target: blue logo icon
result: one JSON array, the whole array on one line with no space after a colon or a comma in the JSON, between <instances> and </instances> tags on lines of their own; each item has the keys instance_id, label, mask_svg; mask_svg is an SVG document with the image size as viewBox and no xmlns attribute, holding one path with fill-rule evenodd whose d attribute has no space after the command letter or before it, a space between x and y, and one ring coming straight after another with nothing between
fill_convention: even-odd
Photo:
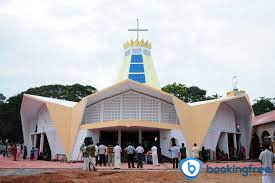
<instances>
[{"instance_id":1,"label":"blue logo icon","mask_svg":"<svg viewBox=\"0 0 275 183\"><path fill-rule=\"evenodd\" d=\"M195 158L188 158L184 159L179 162L179 166L182 172L186 177L186 178L190 180L194 180L200 173L202 169L203 165L201 161Z\"/></svg>"},{"instance_id":2,"label":"blue logo icon","mask_svg":"<svg viewBox=\"0 0 275 183\"><path fill-rule=\"evenodd\" d=\"M194 165L190 165L190 162L188 162L188 170L192 175L194 173L196 169ZM192 169L191 170L191 168L192 168Z\"/></svg>"}]
</instances>

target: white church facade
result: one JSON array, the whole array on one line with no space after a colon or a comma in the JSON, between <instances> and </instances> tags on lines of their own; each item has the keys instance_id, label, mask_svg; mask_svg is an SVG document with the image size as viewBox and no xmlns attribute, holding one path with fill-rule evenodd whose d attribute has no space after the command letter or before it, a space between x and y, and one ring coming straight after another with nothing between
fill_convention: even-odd
<instances>
[{"instance_id":1,"label":"white church facade","mask_svg":"<svg viewBox=\"0 0 275 183\"><path fill-rule=\"evenodd\" d=\"M119 73L119 81L111 86L95 93L85 97L79 102L74 102L44 97L25 94L22 101L21 114L24 143L28 148L34 147L38 148L41 152L45 151L46 146L50 151L52 159L59 155L63 155L69 160L77 160L81 145L85 137L89 136L93 138L94 143L102 142L106 145L118 143L123 147L130 142L135 145L141 142L145 149L149 150L154 142L161 150L161 154L168 158L172 158L169 149L171 145L171 139L175 138L179 146L183 142L187 148L187 155L190 156L190 151L195 142L200 147L204 146L215 153L217 146L226 153L230 154L230 147L234 146L237 150L242 146L246 148L247 159L249 155L251 132L251 121L253 112L247 94L233 94L219 99L193 103L186 103L171 94L161 91L151 55L151 49L152 45L146 41L137 39L128 41L124 44L124 58L121 71Z\"/></svg>"}]
</instances>

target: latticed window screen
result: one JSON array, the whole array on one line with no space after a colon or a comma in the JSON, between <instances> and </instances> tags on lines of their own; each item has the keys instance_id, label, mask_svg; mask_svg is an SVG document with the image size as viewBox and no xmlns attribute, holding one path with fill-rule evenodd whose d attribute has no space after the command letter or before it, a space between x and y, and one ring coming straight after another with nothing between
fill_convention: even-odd
<instances>
[{"instance_id":1,"label":"latticed window screen","mask_svg":"<svg viewBox=\"0 0 275 183\"><path fill-rule=\"evenodd\" d=\"M145 96L141 96L141 118L146 121L152 121L156 122L159 121L159 101L155 100Z\"/></svg>"},{"instance_id":2,"label":"latticed window screen","mask_svg":"<svg viewBox=\"0 0 275 183\"><path fill-rule=\"evenodd\" d=\"M170 123L178 122L177 116L176 113L174 106L171 105L167 103L162 102L161 105L161 119L163 122Z\"/></svg>"},{"instance_id":3,"label":"latticed window screen","mask_svg":"<svg viewBox=\"0 0 275 183\"><path fill-rule=\"evenodd\" d=\"M102 101L93 105L87 107L83 119L83 123L91 123L103 121L109 121L123 119L141 120L148 121L178 124L178 120L177 115L175 109L173 105L155 98L138 93L136 92L130 91L119 95Z\"/></svg>"},{"instance_id":4,"label":"latticed window screen","mask_svg":"<svg viewBox=\"0 0 275 183\"><path fill-rule=\"evenodd\" d=\"M122 119L139 119L139 103L140 105L139 98L139 94L133 93L127 93L122 95Z\"/></svg>"},{"instance_id":5,"label":"latticed window screen","mask_svg":"<svg viewBox=\"0 0 275 183\"><path fill-rule=\"evenodd\" d=\"M120 98L122 97L114 97L114 98L107 100L103 102L103 121L109 121L113 120L120 119L120 100L121 102Z\"/></svg>"},{"instance_id":6,"label":"latticed window screen","mask_svg":"<svg viewBox=\"0 0 275 183\"><path fill-rule=\"evenodd\" d=\"M83 123L91 123L100 121L100 103L98 103L94 105L87 108L86 107L85 114L83 119Z\"/></svg>"}]
</instances>

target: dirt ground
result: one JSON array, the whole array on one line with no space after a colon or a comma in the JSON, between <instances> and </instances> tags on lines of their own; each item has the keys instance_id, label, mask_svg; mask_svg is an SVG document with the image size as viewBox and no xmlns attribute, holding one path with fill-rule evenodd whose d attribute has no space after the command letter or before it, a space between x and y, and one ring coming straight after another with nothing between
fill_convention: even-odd
<instances>
[{"instance_id":1,"label":"dirt ground","mask_svg":"<svg viewBox=\"0 0 275 183\"><path fill-rule=\"evenodd\" d=\"M78 182L82 183L91 182L97 182L104 183L102 182L115 183L134 183L143 182L141 183L150 182L154 183L165 182L173 182L177 183L186 182L192 182L186 179L180 171L120 171L122 172L108 171L86 172L79 170L56 170L56 172L52 172L42 173L37 175L25 176L4 176L0 177L0 182L14 182L12 183L21 182L27 183L36 182L42 183L49 182ZM214 183L225 183L230 182L239 183L261 183L261 178L260 174L251 174L245 177L240 174L210 174L203 171L193 182Z\"/></svg>"}]
</instances>

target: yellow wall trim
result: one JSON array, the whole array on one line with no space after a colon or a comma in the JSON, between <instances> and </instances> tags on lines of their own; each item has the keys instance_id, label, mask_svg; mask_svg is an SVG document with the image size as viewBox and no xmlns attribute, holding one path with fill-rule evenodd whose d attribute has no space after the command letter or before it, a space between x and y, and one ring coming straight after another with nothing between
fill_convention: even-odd
<instances>
[{"instance_id":1,"label":"yellow wall trim","mask_svg":"<svg viewBox=\"0 0 275 183\"><path fill-rule=\"evenodd\" d=\"M110 121L93 123L81 125L80 129L96 129L112 127L145 127L150 128L167 129L179 129L180 127L180 125L174 124L168 124L157 122L146 121L140 120L117 120L113 121Z\"/></svg>"}]
</instances>

